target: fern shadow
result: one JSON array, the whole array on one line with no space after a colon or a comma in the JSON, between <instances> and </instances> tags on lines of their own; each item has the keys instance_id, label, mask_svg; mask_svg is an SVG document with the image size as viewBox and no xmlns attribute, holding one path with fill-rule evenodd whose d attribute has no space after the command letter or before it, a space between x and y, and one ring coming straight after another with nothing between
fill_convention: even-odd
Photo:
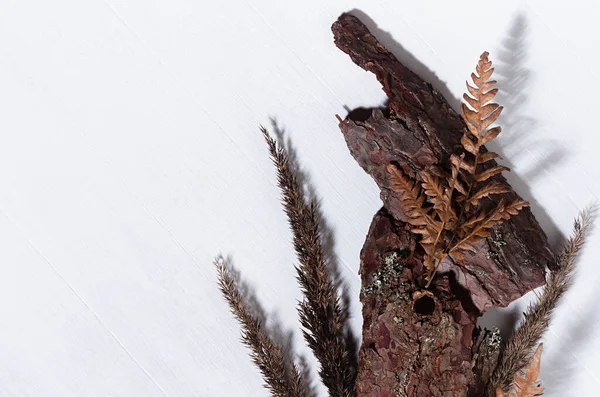
<instances>
[{"instance_id":1,"label":"fern shadow","mask_svg":"<svg viewBox=\"0 0 600 397\"><path fill-rule=\"evenodd\" d=\"M502 162L513 169L514 164L523 160L528 160L529 167L519 172L503 173L507 180L521 197L529 201L531 211L548 237L550 247L557 249L563 245L565 237L542 206L535 200L530 186L567 159L568 153L551 140L535 138L533 131L542 129L540 123L526 112L529 101L529 88L532 82L532 71L527 68L528 38L529 31L527 19L524 13L518 13L512 21L495 57L495 75L499 91L496 97L499 103L505 107L498 122L503 128L501 143L491 142L489 147L503 157ZM489 309L480 319L479 324L484 325L495 324L500 328L503 341L511 335L522 317L520 313L510 308ZM540 158L532 161L531 147Z\"/></svg>"},{"instance_id":2,"label":"fern shadow","mask_svg":"<svg viewBox=\"0 0 600 397\"><path fill-rule=\"evenodd\" d=\"M529 29L527 19L524 13L519 13L514 18L496 56L496 69L495 74L499 91L497 95L498 102L505 107L498 123L503 127L501 143L493 142L489 146L504 158L503 163L510 167L517 163L528 163L527 167L517 172L505 173L506 179L524 199L529 200L531 210L547 235L551 247L561 247L564 237L545 210L534 198L531 192L531 186L565 161L568 156L568 152L551 139L546 137L541 139L542 134L547 136L539 122L527 113L527 106L530 102L528 94L532 81L532 71L527 68L528 40Z\"/></svg>"}]
</instances>

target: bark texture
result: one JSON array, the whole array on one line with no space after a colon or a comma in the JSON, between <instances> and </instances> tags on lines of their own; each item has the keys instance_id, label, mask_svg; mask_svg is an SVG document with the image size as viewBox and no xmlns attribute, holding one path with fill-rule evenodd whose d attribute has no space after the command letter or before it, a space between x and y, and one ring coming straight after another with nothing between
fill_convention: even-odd
<instances>
[{"instance_id":1,"label":"bark texture","mask_svg":"<svg viewBox=\"0 0 600 397\"><path fill-rule=\"evenodd\" d=\"M449 157L460 145L460 139L466 127L463 121L438 91L407 68L382 46L358 18L344 13L332 26L336 45L359 66L375 74L389 98L389 106L384 109L368 109L352 113L339 124L351 153L365 171L372 176L380 188L384 207L375 216L361 254L362 300L364 321L357 387L359 396L434 396L461 397L478 395L495 364L498 347L498 336L476 328L477 318L489 307L504 306L544 283L545 268L554 266L546 236L528 208L494 229L493 235L481 243L476 254L468 255L458 264L449 258L444 261L430 289L424 290L423 253L407 226L398 195L390 189L387 165L393 162L414 178L418 178L416 171L436 165L449 169ZM503 194L506 200L516 197L516 192ZM495 205L490 199L484 205ZM499 174L498 180L506 181Z\"/></svg>"}]
</instances>

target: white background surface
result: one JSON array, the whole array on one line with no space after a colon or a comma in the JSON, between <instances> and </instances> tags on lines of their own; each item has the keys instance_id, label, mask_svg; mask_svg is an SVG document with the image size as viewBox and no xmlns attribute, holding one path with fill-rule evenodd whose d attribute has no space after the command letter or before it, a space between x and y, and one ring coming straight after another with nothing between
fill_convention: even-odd
<instances>
[{"instance_id":1,"label":"white background surface","mask_svg":"<svg viewBox=\"0 0 600 397\"><path fill-rule=\"evenodd\" d=\"M333 115L346 115L345 107L376 106L385 98L374 76L362 71L333 45L330 24L344 11L359 9L379 25L376 34L407 64L445 93L455 107L481 51L488 50L497 67L505 131L495 144L513 168L510 181L527 200L555 246L561 241L577 211L600 196L598 109L600 10L595 1L411 2L396 0L343 1L203 0L66 0L44 1L4 0L0 1L0 391L0 396L62 397L67 396L268 396L239 339L239 328L218 293L212 260L218 253L231 256L274 323L293 334L296 350L305 355L294 308L300 294L294 279L292 240L278 200L275 175L257 127L275 118L295 147L300 161L317 192L336 240L335 249L353 298L353 328L360 333L358 258L371 218L380 206L376 185L351 158ZM582 259L576 284L562 304L546 337L542 374L548 396L597 396L600 385L600 314L598 309L600 233L594 234ZM523 304L507 311L522 312Z\"/></svg>"}]
</instances>

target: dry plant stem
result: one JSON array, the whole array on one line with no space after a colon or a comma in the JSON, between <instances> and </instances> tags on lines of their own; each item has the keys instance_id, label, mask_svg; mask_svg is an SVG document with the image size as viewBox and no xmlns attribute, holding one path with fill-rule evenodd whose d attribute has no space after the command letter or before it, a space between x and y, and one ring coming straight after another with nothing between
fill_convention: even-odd
<instances>
[{"instance_id":1,"label":"dry plant stem","mask_svg":"<svg viewBox=\"0 0 600 397\"><path fill-rule=\"evenodd\" d=\"M280 346L270 338L259 319L251 313L234 277L223 259L215 260L215 265L217 269L219 287L232 312L242 327L242 342L251 349L251 358L261 372L267 388L275 397L309 397L298 369L293 362L288 362Z\"/></svg>"},{"instance_id":2,"label":"dry plant stem","mask_svg":"<svg viewBox=\"0 0 600 397\"><path fill-rule=\"evenodd\" d=\"M543 346L544 345L540 344L531 358L528 364L521 375L520 371L515 374L512 384L512 389L509 393L509 397L532 397L541 396L544 390L538 378L539 374L541 357ZM499 386L496 390L496 397L504 397L504 394Z\"/></svg>"},{"instance_id":3,"label":"dry plant stem","mask_svg":"<svg viewBox=\"0 0 600 397\"><path fill-rule=\"evenodd\" d=\"M550 275L542 293L539 299L536 303L529 306L525 314L525 320L518 330L510 337L505 348L500 357L499 362L491 378L488 389L488 394L492 394L497 386L507 391L515 374L526 366L531 352L548 326L552 313L556 306L558 301L571 285L572 277L577 257L582 249L593 220L594 208L588 208L581 213L574 223L574 228L571 236L565 245L563 250L556 258L559 268Z\"/></svg>"},{"instance_id":4,"label":"dry plant stem","mask_svg":"<svg viewBox=\"0 0 600 397\"><path fill-rule=\"evenodd\" d=\"M294 246L300 265L296 267L298 280L305 297L299 305L299 315L305 340L321 364L320 376L331 397L349 397L355 395L354 374L351 353L345 342L347 334L346 321L334 283L326 265L320 240L319 222L317 216L317 204L313 201L308 203L303 190L290 166L286 153L270 136L265 128L261 129L268 145L271 157L277 169L279 186L282 192L282 201L292 230Z\"/></svg>"}]
</instances>

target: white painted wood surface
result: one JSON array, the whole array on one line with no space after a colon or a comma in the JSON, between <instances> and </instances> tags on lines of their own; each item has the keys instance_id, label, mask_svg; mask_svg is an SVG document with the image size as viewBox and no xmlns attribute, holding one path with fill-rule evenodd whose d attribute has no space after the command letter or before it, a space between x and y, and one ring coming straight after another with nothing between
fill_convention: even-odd
<instances>
[{"instance_id":1,"label":"white painted wood surface","mask_svg":"<svg viewBox=\"0 0 600 397\"><path fill-rule=\"evenodd\" d=\"M351 158L333 116L358 106L378 106L385 98L375 78L357 67L333 45L330 25L342 11L360 10L378 24L377 35L408 65L457 103L465 82L484 48L496 63L506 111L501 122L507 129L496 145L514 170L510 180L529 201L554 244L560 243L578 210L600 197L599 134L597 126L600 7L594 1L410 2L395 0L348 1L198 0L61 0L49 1L1 0L0 11L0 396L64 397L69 396L268 396L239 339L239 329L218 293L212 261L217 254L231 256L273 321L292 334L298 355L308 355L301 340L294 304L301 297L294 278L295 260L286 221L279 205L274 173L257 127L275 118L297 150L298 157L318 193L336 240L335 250L354 301L352 308L354 330L360 332L358 258L371 218L380 205L376 186ZM575 285L562 304L546 337L542 376L549 396L597 396L600 387L599 280L600 233L594 234L583 258ZM519 313L526 303L521 302L508 311Z\"/></svg>"}]
</instances>

